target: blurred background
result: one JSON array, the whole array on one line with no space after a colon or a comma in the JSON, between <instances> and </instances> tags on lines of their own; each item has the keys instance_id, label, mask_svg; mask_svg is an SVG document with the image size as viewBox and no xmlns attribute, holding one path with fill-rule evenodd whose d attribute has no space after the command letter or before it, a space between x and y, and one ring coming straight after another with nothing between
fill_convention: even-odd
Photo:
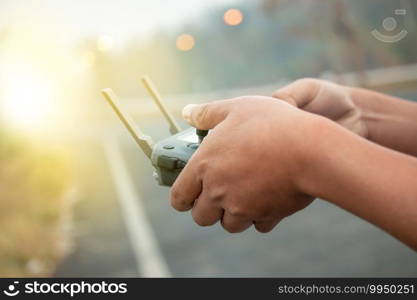
<instances>
[{"instance_id":1,"label":"blurred background","mask_svg":"<svg viewBox=\"0 0 417 300\"><path fill-rule=\"evenodd\" d=\"M138 82L141 76L148 74L158 86L167 104L177 117L183 105L246 94L270 95L274 90L295 79L308 76L324 78L342 83L366 87L417 101L417 1L367 0L179 0L175 1L111 0L30 0L22 1L0 0L0 229L0 276L370 276L417 276L417 256L413 251L373 226L321 200L284 221L270 234L259 234L252 229L237 235L227 234L218 224L209 228L197 227L188 213L177 213L169 205L167 188L157 186L152 177L152 167L101 97L100 88L112 87L139 126L156 140L169 136L167 123Z\"/></svg>"}]
</instances>

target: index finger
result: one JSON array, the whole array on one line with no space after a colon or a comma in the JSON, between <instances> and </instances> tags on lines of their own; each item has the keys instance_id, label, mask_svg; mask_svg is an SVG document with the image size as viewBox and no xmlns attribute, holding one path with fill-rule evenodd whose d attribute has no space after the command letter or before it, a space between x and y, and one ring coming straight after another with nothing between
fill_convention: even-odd
<instances>
[{"instance_id":1,"label":"index finger","mask_svg":"<svg viewBox=\"0 0 417 300\"><path fill-rule=\"evenodd\" d=\"M179 175L175 181L171 189L170 194L170 199L172 207L179 211L186 211L192 208L195 200L200 194L202 190L202 182L201 177L197 170L196 164L192 162L194 161L195 154L189 161Z\"/></svg>"}]
</instances>

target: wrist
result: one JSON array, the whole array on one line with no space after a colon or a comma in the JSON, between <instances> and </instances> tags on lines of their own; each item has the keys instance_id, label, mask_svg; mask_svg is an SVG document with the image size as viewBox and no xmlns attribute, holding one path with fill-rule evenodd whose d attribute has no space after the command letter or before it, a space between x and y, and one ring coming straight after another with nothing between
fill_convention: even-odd
<instances>
[{"instance_id":1,"label":"wrist","mask_svg":"<svg viewBox=\"0 0 417 300\"><path fill-rule=\"evenodd\" d=\"M313 138L309 146L306 146L303 152L303 167L300 175L299 186L300 190L304 193L314 197L324 199L337 205L342 206L346 195L349 194L348 181L356 177L361 168L362 163L358 163L358 157L362 157L364 153L370 151L367 147L371 144L338 124L324 117L317 117L311 126L309 133Z\"/></svg>"},{"instance_id":2,"label":"wrist","mask_svg":"<svg viewBox=\"0 0 417 300\"><path fill-rule=\"evenodd\" d=\"M399 99L394 100L389 96L381 94L377 92L361 88L348 87L348 92L351 99L359 113L361 122L366 129L366 133L363 137L373 142L380 144L384 134L384 124L401 121L404 112L398 113Z\"/></svg>"},{"instance_id":3,"label":"wrist","mask_svg":"<svg viewBox=\"0 0 417 300\"><path fill-rule=\"evenodd\" d=\"M329 171L327 166L331 161L331 156L334 151L337 151L334 144L329 137L334 136L334 128L340 126L325 117L318 116L314 116L305 132L303 139L304 143L299 155L299 162L298 187L301 192L308 195L321 198L324 197L325 193L324 188L327 186L325 185L322 177L323 173Z\"/></svg>"},{"instance_id":4,"label":"wrist","mask_svg":"<svg viewBox=\"0 0 417 300\"><path fill-rule=\"evenodd\" d=\"M388 148L401 152L417 156L417 145L415 137L417 133L417 124L416 120L417 112L417 104L411 101L407 101L393 96L383 94L373 91L357 88L350 88L351 99L361 112L363 122L367 129L367 139L373 142Z\"/></svg>"},{"instance_id":5,"label":"wrist","mask_svg":"<svg viewBox=\"0 0 417 300\"><path fill-rule=\"evenodd\" d=\"M371 139L370 124L371 122L380 117L377 111L373 110L376 108L369 102L369 97L364 97L363 92L362 94L362 89L353 87L344 87L346 92L347 96L353 104L354 108L354 112L357 116L356 120L357 126L357 130L352 130L356 133L362 137L369 140Z\"/></svg>"}]
</instances>

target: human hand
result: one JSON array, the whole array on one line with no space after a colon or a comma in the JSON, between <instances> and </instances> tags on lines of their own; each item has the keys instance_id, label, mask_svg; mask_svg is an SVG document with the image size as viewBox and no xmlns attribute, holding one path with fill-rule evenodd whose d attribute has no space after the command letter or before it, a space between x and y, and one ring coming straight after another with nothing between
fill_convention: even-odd
<instances>
[{"instance_id":1,"label":"human hand","mask_svg":"<svg viewBox=\"0 0 417 300\"><path fill-rule=\"evenodd\" d=\"M303 110L326 117L334 121L353 132L365 138L368 136L368 130L363 115L362 109L355 102L350 92L350 88L327 81L318 79L305 78L296 81L274 92L273 97L283 100Z\"/></svg>"},{"instance_id":2,"label":"human hand","mask_svg":"<svg viewBox=\"0 0 417 300\"><path fill-rule=\"evenodd\" d=\"M193 126L200 129L212 129L179 175L171 190L171 205L180 212L192 209L192 215L196 223L202 226L214 225L218 220L228 232L241 232L254 224L259 232L269 232L282 219L307 206L314 198L306 194L303 189L305 179L303 175L308 167L309 153L314 152L315 137L319 132L322 118L298 109L283 101L278 101L274 98L257 96L248 96L238 98L184 107L183 117Z\"/></svg>"},{"instance_id":3,"label":"human hand","mask_svg":"<svg viewBox=\"0 0 417 300\"><path fill-rule=\"evenodd\" d=\"M337 87L308 82L311 88L298 89L296 94L282 93L278 96L294 104L268 97L250 96L186 107L183 112L185 119L192 125L200 129L212 129L179 175L171 190L171 202L173 207L181 211L192 209L192 215L196 223L203 226L211 225L221 220L222 225L228 232L240 232L254 224L259 232L269 232L281 220L311 203L315 196L328 201L378 226L413 248L417 250L417 237L414 229L417 225L415 201L416 197L415 180L417 162L415 158L386 148L366 140L323 117L295 108L294 103L304 108L309 105L310 112L319 112L337 121L349 119L346 115L356 115L348 96ZM388 107L394 107L398 100L366 91L358 91L360 99L371 96L379 101L388 102ZM360 134L367 131L361 131L361 120L352 118L350 129ZM403 102L401 112L412 114L414 106ZM320 89L323 94L329 94L334 96L318 97ZM329 104L332 98L337 105Z\"/></svg>"}]
</instances>

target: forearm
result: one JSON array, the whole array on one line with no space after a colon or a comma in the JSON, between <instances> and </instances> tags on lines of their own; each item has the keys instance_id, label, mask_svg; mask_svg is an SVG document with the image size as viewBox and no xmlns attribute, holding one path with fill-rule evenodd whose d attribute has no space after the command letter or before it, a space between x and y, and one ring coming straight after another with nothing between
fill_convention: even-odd
<instances>
[{"instance_id":1,"label":"forearm","mask_svg":"<svg viewBox=\"0 0 417 300\"><path fill-rule=\"evenodd\" d=\"M348 88L354 102L362 112L364 121L367 129L367 138L372 141L386 147L415 156L417 156L417 103L400 99L395 97L359 88Z\"/></svg>"},{"instance_id":2,"label":"forearm","mask_svg":"<svg viewBox=\"0 0 417 300\"><path fill-rule=\"evenodd\" d=\"M306 171L306 178L310 178L305 183L305 188L309 194L329 201L374 224L388 232L413 248L417 250L417 182L417 160L413 157L376 145L357 136L341 127L323 120L320 131L326 138L309 154L310 166Z\"/></svg>"}]
</instances>

